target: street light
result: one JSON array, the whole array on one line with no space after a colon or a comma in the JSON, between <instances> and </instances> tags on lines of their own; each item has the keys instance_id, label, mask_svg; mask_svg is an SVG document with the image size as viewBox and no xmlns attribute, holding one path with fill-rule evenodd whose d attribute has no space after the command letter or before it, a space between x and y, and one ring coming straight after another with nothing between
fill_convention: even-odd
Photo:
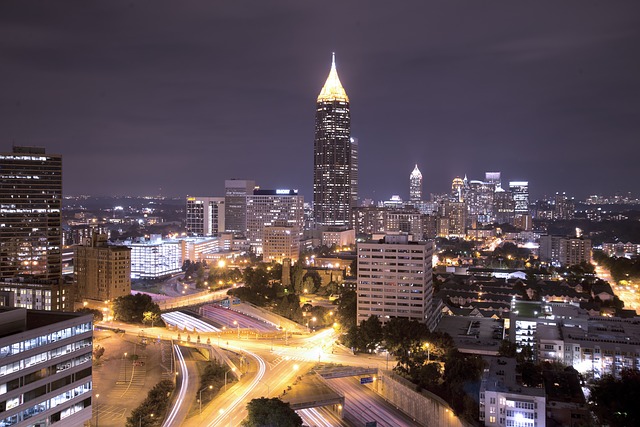
<instances>
[{"instance_id":1,"label":"street light","mask_svg":"<svg viewBox=\"0 0 640 427\"><path fill-rule=\"evenodd\" d=\"M142 419L147 415L141 415L139 419L139 427L142 427ZM150 416L148 417L153 418L154 416L154 414L152 413L148 415Z\"/></svg>"},{"instance_id":2,"label":"street light","mask_svg":"<svg viewBox=\"0 0 640 427\"><path fill-rule=\"evenodd\" d=\"M96 394L96 427L98 427L99 419L99 409L98 402L99 394Z\"/></svg>"},{"instance_id":3,"label":"street light","mask_svg":"<svg viewBox=\"0 0 640 427\"><path fill-rule=\"evenodd\" d=\"M129 353L125 352L124 355L124 380L126 383L127 379L126 362L127 354Z\"/></svg>"},{"instance_id":4,"label":"street light","mask_svg":"<svg viewBox=\"0 0 640 427\"><path fill-rule=\"evenodd\" d=\"M430 345L429 343L425 343L425 346L427 350L427 361L430 361Z\"/></svg>"},{"instance_id":5,"label":"street light","mask_svg":"<svg viewBox=\"0 0 640 427\"><path fill-rule=\"evenodd\" d=\"M240 339L240 335L239 324L237 320L235 320L234 319L233 324L237 326L237 329L238 339Z\"/></svg>"},{"instance_id":6,"label":"street light","mask_svg":"<svg viewBox=\"0 0 640 427\"><path fill-rule=\"evenodd\" d=\"M200 416L202 413L202 391L206 390L207 389L213 389L213 387L212 385L208 385L210 386L204 388L199 391L199 400L200 412Z\"/></svg>"}]
</instances>

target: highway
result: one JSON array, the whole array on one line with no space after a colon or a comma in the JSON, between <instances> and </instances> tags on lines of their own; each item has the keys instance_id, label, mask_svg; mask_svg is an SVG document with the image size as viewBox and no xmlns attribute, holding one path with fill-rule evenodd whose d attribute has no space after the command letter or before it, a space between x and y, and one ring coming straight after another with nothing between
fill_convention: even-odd
<instances>
[{"instance_id":1,"label":"highway","mask_svg":"<svg viewBox=\"0 0 640 427\"><path fill-rule=\"evenodd\" d=\"M174 345L174 349L176 361L176 365L178 369L178 378L176 382L178 387L174 404L166 418L163 424L163 427L177 427L182 425L187 415L189 406L189 401L193 399L193 393L195 389L192 385L190 388L189 373L189 369L179 345Z\"/></svg>"},{"instance_id":2,"label":"highway","mask_svg":"<svg viewBox=\"0 0 640 427\"><path fill-rule=\"evenodd\" d=\"M337 363L346 365L385 368L385 359L379 356L367 355L355 356L342 348L333 345L336 338L334 329L329 328L305 337L295 336L288 339L258 340L237 339L235 334L227 335L219 348L245 355L249 368L242 379L220 395L204 409L202 415L184 419L188 410L196 396L198 384L194 372L189 382L188 364L193 362L186 361L176 345L176 356L180 381L174 408L169 413L165 426L207 427L222 426L238 426L246 416L246 403L255 398L262 397L277 397L282 395L298 376L308 371L319 361ZM220 329L180 312L163 313L163 318L169 315L167 319L182 328L199 330L203 342L211 337L211 342L215 342ZM327 409L318 408L301 412L312 425L343 425L335 423L335 416ZM178 332L160 328L144 328L144 333L166 340L177 340ZM140 327L117 322L107 322L110 326L126 330L137 335L143 331Z\"/></svg>"},{"instance_id":3,"label":"highway","mask_svg":"<svg viewBox=\"0 0 640 427\"><path fill-rule=\"evenodd\" d=\"M303 419L304 425L311 427L337 427L335 426L345 427L350 425L340 418L333 412L326 408L309 408L311 409L298 410L297 412L301 417Z\"/></svg>"},{"instance_id":4,"label":"highway","mask_svg":"<svg viewBox=\"0 0 640 427\"><path fill-rule=\"evenodd\" d=\"M226 308L213 305L207 305L202 307L201 314L208 319L221 326L225 326L228 328L237 328L235 327L250 329L262 332L271 332L279 330L276 326L270 323L249 317L238 312Z\"/></svg>"},{"instance_id":5,"label":"highway","mask_svg":"<svg viewBox=\"0 0 640 427\"><path fill-rule=\"evenodd\" d=\"M345 418L360 425L373 421L377 421L378 427L419 426L414 421L397 410L367 386L361 385L358 378L340 378L327 380L329 384L332 388L345 396L345 401L344 410Z\"/></svg>"},{"instance_id":6,"label":"highway","mask_svg":"<svg viewBox=\"0 0 640 427\"><path fill-rule=\"evenodd\" d=\"M174 326L181 330L203 332L220 332L221 330L201 320L189 315L176 311L170 312L161 314L161 317L164 322L169 325Z\"/></svg>"}]
</instances>

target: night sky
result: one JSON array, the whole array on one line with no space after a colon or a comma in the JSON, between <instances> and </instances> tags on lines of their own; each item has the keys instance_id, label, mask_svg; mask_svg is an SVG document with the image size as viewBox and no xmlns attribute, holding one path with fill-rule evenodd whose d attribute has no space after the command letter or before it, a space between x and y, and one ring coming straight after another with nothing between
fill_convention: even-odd
<instances>
[{"instance_id":1,"label":"night sky","mask_svg":"<svg viewBox=\"0 0 640 427\"><path fill-rule=\"evenodd\" d=\"M640 1L439 1L435 2L345 1L54 1L2 0L0 8L0 151L10 151L12 145L37 145L64 156L64 191L66 195L223 195L224 178L253 178L264 188L299 188L307 200L311 199L315 100L329 72L332 51L336 52L339 75L351 101L352 135L360 141L360 197L387 200L393 193L408 198L408 177L416 162L424 175L424 193L447 191L456 175L482 180L484 171L502 171L504 180L529 180L533 197L561 190L582 197L592 193L638 192L640 141Z\"/></svg>"}]
</instances>

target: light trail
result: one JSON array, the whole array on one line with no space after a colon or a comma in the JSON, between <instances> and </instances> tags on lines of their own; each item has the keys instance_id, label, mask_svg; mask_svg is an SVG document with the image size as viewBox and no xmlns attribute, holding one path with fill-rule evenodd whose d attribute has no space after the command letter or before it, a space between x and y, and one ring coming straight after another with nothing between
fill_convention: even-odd
<instances>
[{"instance_id":1,"label":"light trail","mask_svg":"<svg viewBox=\"0 0 640 427\"><path fill-rule=\"evenodd\" d=\"M311 427L335 427L330 421L324 419L322 415L318 411L317 409L313 408L308 408L310 409L305 409L297 411L305 423Z\"/></svg>"},{"instance_id":2,"label":"light trail","mask_svg":"<svg viewBox=\"0 0 640 427\"><path fill-rule=\"evenodd\" d=\"M186 329L191 333L194 329L198 332L219 332L221 330L201 320L189 315L177 311L162 314L161 317L164 322L182 329Z\"/></svg>"},{"instance_id":3,"label":"light trail","mask_svg":"<svg viewBox=\"0 0 640 427\"><path fill-rule=\"evenodd\" d=\"M175 421L181 407L184 403L189 381L187 368L185 360L180 349L178 345L174 345L174 350L176 354L176 358L179 364L182 375L182 379L180 385L180 389L174 405L173 406L162 427L171 427Z\"/></svg>"},{"instance_id":4,"label":"light trail","mask_svg":"<svg viewBox=\"0 0 640 427\"><path fill-rule=\"evenodd\" d=\"M209 427L220 426L224 425L226 417L228 416L230 412L236 410L239 404L244 403L247 395L257 386L264 376L266 369L266 364L264 360L256 354L236 346L229 346L230 349L241 352L244 352L248 355L256 360L258 364L258 371L256 375L249 385L247 386L245 391L236 397L231 404L223 413L219 413L208 425Z\"/></svg>"}]
</instances>

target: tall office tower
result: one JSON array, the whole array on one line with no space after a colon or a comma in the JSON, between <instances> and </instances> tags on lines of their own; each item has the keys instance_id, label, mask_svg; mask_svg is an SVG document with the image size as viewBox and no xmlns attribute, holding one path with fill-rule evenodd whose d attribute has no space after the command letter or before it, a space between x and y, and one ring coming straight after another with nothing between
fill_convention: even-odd
<instances>
[{"instance_id":1,"label":"tall office tower","mask_svg":"<svg viewBox=\"0 0 640 427\"><path fill-rule=\"evenodd\" d=\"M470 228L478 224L485 224L493 222L493 215L494 185L490 183L470 179L465 197L465 202L467 206L467 227Z\"/></svg>"},{"instance_id":2,"label":"tall office tower","mask_svg":"<svg viewBox=\"0 0 640 427\"><path fill-rule=\"evenodd\" d=\"M510 191L506 191L501 188L496 188L494 195L494 210L496 222L499 224L509 223L510 225L514 219L514 209L515 205L512 192Z\"/></svg>"},{"instance_id":3,"label":"tall office tower","mask_svg":"<svg viewBox=\"0 0 640 427\"><path fill-rule=\"evenodd\" d=\"M303 229L304 221L304 203L303 196L299 195L297 190L281 189L277 190L255 190L252 195L246 197L246 236L253 251L259 255L263 253L264 231L266 227L271 227L276 226L282 227L287 226L291 227L290 232L297 236L299 241Z\"/></svg>"},{"instance_id":4,"label":"tall office tower","mask_svg":"<svg viewBox=\"0 0 640 427\"><path fill-rule=\"evenodd\" d=\"M249 180L242 180L232 179L225 181L225 227L226 231L244 234L246 233L246 197L253 194L255 187L255 181Z\"/></svg>"},{"instance_id":5,"label":"tall office tower","mask_svg":"<svg viewBox=\"0 0 640 427\"><path fill-rule=\"evenodd\" d=\"M529 213L529 190L527 181L511 181L509 184L509 188L513 195L514 205L514 212L516 216L521 215L525 215Z\"/></svg>"},{"instance_id":6,"label":"tall office tower","mask_svg":"<svg viewBox=\"0 0 640 427\"><path fill-rule=\"evenodd\" d=\"M485 182L491 184L496 188L501 188L501 172L485 172Z\"/></svg>"},{"instance_id":7,"label":"tall office tower","mask_svg":"<svg viewBox=\"0 0 640 427\"><path fill-rule=\"evenodd\" d=\"M449 230L448 235L452 237L464 237L466 233L466 221L467 211L465 202L459 201L450 201L452 200L444 202L442 206L442 216L449 219Z\"/></svg>"},{"instance_id":8,"label":"tall office tower","mask_svg":"<svg viewBox=\"0 0 640 427\"><path fill-rule=\"evenodd\" d=\"M188 196L186 207L186 226L187 232L197 236L211 236L225 231L225 197L198 197Z\"/></svg>"},{"instance_id":9,"label":"tall office tower","mask_svg":"<svg viewBox=\"0 0 640 427\"><path fill-rule=\"evenodd\" d=\"M0 153L0 278L7 278L19 275L31 275L38 279L57 280L61 279L61 241L62 159L60 155L45 154L45 148L33 147L14 147L12 153Z\"/></svg>"},{"instance_id":10,"label":"tall office tower","mask_svg":"<svg viewBox=\"0 0 640 427\"><path fill-rule=\"evenodd\" d=\"M357 175L352 181L352 175L357 173L357 141L350 139L350 118L349 99L341 84L337 73L334 55L330 72L325 84L317 99L314 148L314 215L316 224L320 226L348 226L350 222L350 215L351 209L357 201Z\"/></svg>"},{"instance_id":11,"label":"tall office tower","mask_svg":"<svg viewBox=\"0 0 640 427\"><path fill-rule=\"evenodd\" d=\"M459 177L455 177L452 182L451 193L452 197L456 197L456 200L462 201L463 199L464 180L463 179Z\"/></svg>"},{"instance_id":12,"label":"tall office tower","mask_svg":"<svg viewBox=\"0 0 640 427\"><path fill-rule=\"evenodd\" d=\"M422 175L416 163L414 170L410 173L410 201L422 201Z\"/></svg>"},{"instance_id":13,"label":"tall office tower","mask_svg":"<svg viewBox=\"0 0 640 427\"><path fill-rule=\"evenodd\" d=\"M432 331L436 322L436 317L432 311L433 285L432 270L433 242L410 242L406 234L388 234L381 241L357 243L357 321L359 323L375 314L383 324L393 317L415 320L426 323Z\"/></svg>"},{"instance_id":14,"label":"tall office tower","mask_svg":"<svg viewBox=\"0 0 640 427\"><path fill-rule=\"evenodd\" d=\"M565 192L559 193L558 191L555 196L555 204L554 208L553 219L560 220L569 220L574 218L575 212L575 202L573 197L568 197Z\"/></svg>"},{"instance_id":15,"label":"tall office tower","mask_svg":"<svg viewBox=\"0 0 640 427\"><path fill-rule=\"evenodd\" d=\"M359 206L358 189L358 154L359 146L357 138L350 138L351 165L350 171L351 173L350 177L351 195L351 209Z\"/></svg>"},{"instance_id":16,"label":"tall office tower","mask_svg":"<svg viewBox=\"0 0 640 427\"><path fill-rule=\"evenodd\" d=\"M91 422L93 400L92 391L93 316L89 314L43 312L16 308L11 309L1 308L0 313L0 359L2 363L2 413L0 417L0 426L48 426L81 427Z\"/></svg>"},{"instance_id":17,"label":"tall office tower","mask_svg":"<svg viewBox=\"0 0 640 427\"><path fill-rule=\"evenodd\" d=\"M74 261L74 280L76 287L76 301L92 300L97 301L113 300L118 297L129 295L131 291L131 249L125 246L108 246L106 234L95 234L90 238L86 239L84 245L75 246Z\"/></svg>"}]
</instances>

